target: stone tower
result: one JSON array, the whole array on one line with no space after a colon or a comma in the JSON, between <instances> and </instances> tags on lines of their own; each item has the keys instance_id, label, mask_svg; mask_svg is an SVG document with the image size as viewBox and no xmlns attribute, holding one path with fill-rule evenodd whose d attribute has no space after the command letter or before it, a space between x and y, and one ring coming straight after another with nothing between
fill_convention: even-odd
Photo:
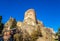
<instances>
[{"instance_id":1,"label":"stone tower","mask_svg":"<svg viewBox=\"0 0 60 41\"><path fill-rule=\"evenodd\" d=\"M34 9L30 9L26 11L25 14L24 19L24 23L31 25L35 25L36 23L36 19L35 10Z\"/></svg>"}]
</instances>

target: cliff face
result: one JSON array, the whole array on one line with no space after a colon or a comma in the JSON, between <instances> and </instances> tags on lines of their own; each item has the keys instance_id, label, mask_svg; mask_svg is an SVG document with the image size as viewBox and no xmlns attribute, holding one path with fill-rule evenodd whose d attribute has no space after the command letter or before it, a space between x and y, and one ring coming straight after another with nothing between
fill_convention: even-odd
<instances>
[{"instance_id":1,"label":"cliff face","mask_svg":"<svg viewBox=\"0 0 60 41\"><path fill-rule=\"evenodd\" d=\"M53 35L55 38L53 31L51 29L47 29L46 26L45 28L42 22L36 19L36 14L34 9L30 9L26 11L24 17L24 21L22 22L18 21L16 24L16 20L12 18L11 17L5 25L5 29L7 26L8 28L11 27L15 27L21 32L23 33L20 33L25 40L28 41L26 39L30 40L31 41L53 41L54 40Z\"/></svg>"}]
</instances>

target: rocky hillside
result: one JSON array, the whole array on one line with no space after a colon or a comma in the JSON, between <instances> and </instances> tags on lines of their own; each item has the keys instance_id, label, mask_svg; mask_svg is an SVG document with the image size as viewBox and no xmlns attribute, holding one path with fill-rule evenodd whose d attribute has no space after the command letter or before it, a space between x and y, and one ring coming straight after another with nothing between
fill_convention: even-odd
<instances>
[{"instance_id":1,"label":"rocky hillside","mask_svg":"<svg viewBox=\"0 0 60 41\"><path fill-rule=\"evenodd\" d=\"M4 30L7 26L10 30L12 26L14 29L14 27L18 29L20 31L19 35L20 33L21 37L19 37L24 39L24 41L54 41L55 37L55 35L52 29L44 27L43 23L40 21L36 19L36 14L34 9L30 9L25 12L25 13L23 22L18 21L17 23L16 20L10 17L10 18L6 24L5 23L5 27ZM23 41L22 39L21 41Z\"/></svg>"}]
</instances>

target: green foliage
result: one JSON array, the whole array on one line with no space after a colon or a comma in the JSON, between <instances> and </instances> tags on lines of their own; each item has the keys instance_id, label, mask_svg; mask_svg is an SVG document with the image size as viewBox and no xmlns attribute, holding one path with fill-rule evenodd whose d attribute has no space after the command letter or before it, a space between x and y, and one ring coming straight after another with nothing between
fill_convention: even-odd
<instances>
[{"instance_id":1,"label":"green foliage","mask_svg":"<svg viewBox=\"0 0 60 41\"><path fill-rule=\"evenodd\" d=\"M58 34L60 34L60 27L58 30Z\"/></svg>"},{"instance_id":2,"label":"green foliage","mask_svg":"<svg viewBox=\"0 0 60 41\"><path fill-rule=\"evenodd\" d=\"M56 32L56 36L58 36L58 32Z\"/></svg>"},{"instance_id":3,"label":"green foliage","mask_svg":"<svg viewBox=\"0 0 60 41\"><path fill-rule=\"evenodd\" d=\"M57 41L59 40L54 40Z\"/></svg>"},{"instance_id":4,"label":"green foliage","mask_svg":"<svg viewBox=\"0 0 60 41\"><path fill-rule=\"evenodd\" d=\"M58 33L57 31L56 35L60 36L60 28L58 28Z\"/></svg>"},{"instance_id":5,"label":"green foliage","mask_svg":"<svg viewBox=\"0 0 60 41\"><path fill-rule=\"evenodd\" d=\"M11 29L13 29L12 25L10 28Z\"/></svg>"},{"instance_id":6,"label":"green foliage","mask_svg":"<svg viewBox=\"0 0 60 41\"><path fill-rule=\"evenodd\" d=\"M0 33L2 33L3 28L2 17L1 15L0 17Z\"/></svg>"},{"instance_id":7,"label":"green foliage","mask_svg":"<svg viewBox=\"0 0 60 41\"><path fill-rule=\"evenodd\" d=\"M57 31L56 36L58 36L58 40L60 41L60 28L58 28L58 33ZM56 41L57 41L57 40L56 39Z\"/></svg>"},{"instance_id":8,"label":"green foliage","mask_svg":"<svg viewBox=\"0 0 60 41\"><path fill-rule=\"evenodd\" d=\"M15 28L16 25L13 25L9 28L11 29Z\"/></svg>"},{"instance_id":9,"label":"green foliage","mask_svg":"<svg viewBox=\"0 0 60 41\"><path fill-rule=\"evenodd\" d=\"M12 29L16 27L16 23L18 22L14 21L11 26L10 29ZM15 20L15 19L14 18L14 20Z\"/></svg>"},{"instance_id":10,"label":"green foliage","mask_svg":"<svg viewBox=\"0 0 60 41\"><path fill-rule=\"evenodd\" d=\"M2 16L0 16L0 20L2 20Z\"/></svg>"}]
</instances>

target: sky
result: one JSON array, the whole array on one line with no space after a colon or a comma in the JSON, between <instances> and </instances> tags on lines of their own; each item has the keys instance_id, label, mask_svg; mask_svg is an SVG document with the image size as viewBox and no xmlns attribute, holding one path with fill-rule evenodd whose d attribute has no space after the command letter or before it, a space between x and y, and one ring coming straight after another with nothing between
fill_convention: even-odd
<instances>
[{"instance_id":1,"label":"sky","mask_svg":"<svg viewBox=\"0 0 60 41\"><path fill-rule=\"evenodd\" d=\"M15 21L23 21L24 19L24 17L25 11L31 8L33 8L36 12L36 16L37 20L38 20L42 21L45 27L49 28L53 28L55 32L57 32L60 25L60 0L0 0L0 16L4 17L3 18L2 22L5 23L9 20L10 16L11 16L17 20Z\"/></svg>"}]
</instances>

